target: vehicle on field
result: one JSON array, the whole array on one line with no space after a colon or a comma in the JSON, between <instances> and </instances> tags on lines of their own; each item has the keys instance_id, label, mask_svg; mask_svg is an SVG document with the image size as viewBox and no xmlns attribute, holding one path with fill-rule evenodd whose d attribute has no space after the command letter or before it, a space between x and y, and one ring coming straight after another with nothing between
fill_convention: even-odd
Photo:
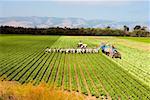
<instances>
[{"instance_id":1,"label":"vehicle on field","mask_svg":"<svg viewBox=\"0 0 150 100\"><path fill-rule=\"evenodd\" d=\"M83 44L81 40L80 42L79 42L77 47L82 49L86 49L87 48L87 44Z\"/></svg>"},{"instance_id":2,"label":"vehicle on field","mask_svg":"<svg viewBox=\"0 0 150 100\"><path fill-rule=\"evenodd\" d=\"M120 58L121 60L121 55L118 51L114 46L115 45L110 45L105 43L101 43L100 49L101 47L102 52L108 56L112 57L113 58Z\"/></svg>"}]
</instances>

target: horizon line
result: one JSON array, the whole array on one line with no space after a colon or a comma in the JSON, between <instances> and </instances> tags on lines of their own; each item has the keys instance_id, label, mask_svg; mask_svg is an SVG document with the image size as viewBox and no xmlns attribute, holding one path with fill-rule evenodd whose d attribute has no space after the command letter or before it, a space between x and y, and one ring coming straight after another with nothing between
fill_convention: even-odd
<instances>
[{"instance_id":1,"label":"horizon line","mask_svg":"<svg viewBox=\"0 0 150 100\"><path fill-rule=\"evenodd\" d=\"M86 21L91 20L98 20L111 21L115 21L116 23L117 20L104 19L98 18L90 18L76 17L71 17L73 16L68 17L64 17L50 16L36 16L32 15L34 16L0 16L0 18L11 18L15 17L13 18L18 17L39 17L43 18L41 17L45 18L43 17L48 18L60 18L64 19L71 18L79 19L88 20ZM128 21L133 22L141 22L141 21L137 21L133 20L135 21L127 20L121 20L117 22L130 22ZM150 22L150 20L146 21L142 21L143 22Z\"/></svg>"}]
</instances>

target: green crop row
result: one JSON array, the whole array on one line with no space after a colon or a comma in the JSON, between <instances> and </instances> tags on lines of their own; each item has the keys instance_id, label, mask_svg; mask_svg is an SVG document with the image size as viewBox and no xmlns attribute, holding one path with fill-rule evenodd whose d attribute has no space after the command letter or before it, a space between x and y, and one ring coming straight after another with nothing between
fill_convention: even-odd
<instances>
[{"instance_id":1,"label":"green crop row","mask_svg":"<svg viewBox=\"0 0 150 100\"><path fill-rule=\"evenodd\" d=\"M87 44L88 44L88 48L94 48L99 44L99 40L97 40L97 37L88 37L64 36L60 37L56 36L36 36L38 37L30 36L18 36L10 38L11 37L5 38L0 37L5 43L0 43L2 46L0 48L0 54L3 56L0 56L0 75L1 79L6 80L15 80L21 83L26 83L33 82L34 85L38 85L41 82L45 82L49 85L53 85L58 87L62 87L64 90L81 92L86 95L92 95L104 99L113 99L115 100L120 98L124 100L130 99L139 100L143 100L150 99L150 87L147 85L145 83L149 83L150 78L149 74L149 70L146 66L149 62L142 64L142 62L139 62L138 58L133 57L139 55L139 51L143 57L148 53L142 53L142 51L136 50L132 48L127 48L121 45L118 45L123 55L124 56L122 60L113 60L101 53L95 54L76 54L54 53L44 53L44 49L47 47L52 48L77 48L77 44L80 40ZM111 37L102 37L101 40L108 39ZM145 80L143 84L141 79ZM140 55L139 59L143 59ZM135 64L136 60L139 63ZM134 52L134 54L131 53Z\"/></svg>"}]
</instances>

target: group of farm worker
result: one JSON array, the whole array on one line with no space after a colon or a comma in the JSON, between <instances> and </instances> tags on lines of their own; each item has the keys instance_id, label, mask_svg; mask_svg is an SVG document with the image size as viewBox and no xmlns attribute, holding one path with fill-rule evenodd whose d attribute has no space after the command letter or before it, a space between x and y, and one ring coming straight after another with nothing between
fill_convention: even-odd
<instances>
[{"instance_id":1,"label":"group of farm worker","mask_svg":"<svg viewBox=\"0 0 150 100\"><path fill-rule=\"evenodd\" d=\"M50 53L54 52L59 53L83 53L81 54L88 53L98 53L98 50L97 49L93 49L89 48L90 49L84 48L86 49L76 48L77 49L71 48L66 49L62 48L56 48L58 49L54 48L53 49L51 48L47 48L45 51L45 53Z\"/></svg>"},{"instance_id":2,"label":"group of farm worker","mask_svg":"<svg viewBox=\"0 0 150 100\"><path fill-rule=\"evenodd\" d=\"M77 48L66 48L68 49L60 48L52 48L54 49L50 48L48 48L44 51L47 53L55 52L60 53L83 53L81 54L86 53L98 53L99 49L98 51L97 48L87 48L87 44L84 44L80 41L77 46Z\"/></svg>"},{"instance_id":3,"label":"group of farm worker","mask_svg":"<svg viewBox=\"0 0 150 100\"><path fill-rule=\"evenodd\" d=\"M114 46L115 45L111 45L107 43L102 43L96 48L87 48L87 44L83 44L82 41L79 41L78 45L77 43L77 48L76 49L74 48L66 48L68 49L60 48L53 48L55 49L48 48L44 51L48 53L54 52L63 53L83 53L81 54L86 53L98 53L100 49L101 49L103 53L113 58L120 58L121 60L121 55Z\"/></svg>"}]
</instances>

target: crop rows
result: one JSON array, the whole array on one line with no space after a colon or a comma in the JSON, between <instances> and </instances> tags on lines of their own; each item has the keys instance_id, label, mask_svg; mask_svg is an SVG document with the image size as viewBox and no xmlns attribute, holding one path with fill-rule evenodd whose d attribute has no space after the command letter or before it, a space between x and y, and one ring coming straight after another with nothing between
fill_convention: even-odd
<instances>
[{"instance_id":1,"label":"crop rows","mask_svg":"<svg viewBox=\"0 0 150 100\"><path fill-rule=\"evenodd\" d=\"M45 82L51 86L56 86L64 90L71 91L75 91L87 95L91 96L95 96L102 99L118 99L120 98L125 100L130 99L138 100L139 99L143 100L150 99L150 88L146 85L136 78L126 70L119 66L107 57L101 53L95 54L76 54L54 53L44 53L44 50L47 46L53 48L70 48L75 47L79 40L83 40L84 42L88 44L88 47L94 47L96 43L89 41L92 37L89 37L90 39L82 37L54 37L56 36L38 37L28 36L25 38L19 37L12 37L19 41L20 38L26 43L22 44L17 42L18 46L16 45L11 46L10 48L5 46L0 48L7 49L6 51L10 51L12 52L3 54L0 58L0 76L2 80L10 80L8 81L14 80L19 82L23 84L30 83L30 82L37 86L41 82ZM8 42L16 43L16 41L14 40ZM8 58L7 55L12 55ZM7 45L6 43L2 45ZM30 41L27 38L29 37Z\"/></svg>"},{"instance_id":2,"label":"crop rows","mask_svg":"<svg viewBox=\"0 0 150 100\"><path fill-rule=\"evenodd\" d=\"M150 68L150 62L149 62L146 60L150 59L149 52L145 52L140 50L136 50L133 48L131 48L120 45L119 48L123 53L122 52L123 58L124 59L120 61L118 60L114 60L121 65L122 65L123 67L123 68L136 77L141 80L145 83L150 86L149 83L150 85L150 75L149 70L150 72L149 66ZM125 65L127 66L123 66L124 65Z\"/></svg>"}]
</instances>

